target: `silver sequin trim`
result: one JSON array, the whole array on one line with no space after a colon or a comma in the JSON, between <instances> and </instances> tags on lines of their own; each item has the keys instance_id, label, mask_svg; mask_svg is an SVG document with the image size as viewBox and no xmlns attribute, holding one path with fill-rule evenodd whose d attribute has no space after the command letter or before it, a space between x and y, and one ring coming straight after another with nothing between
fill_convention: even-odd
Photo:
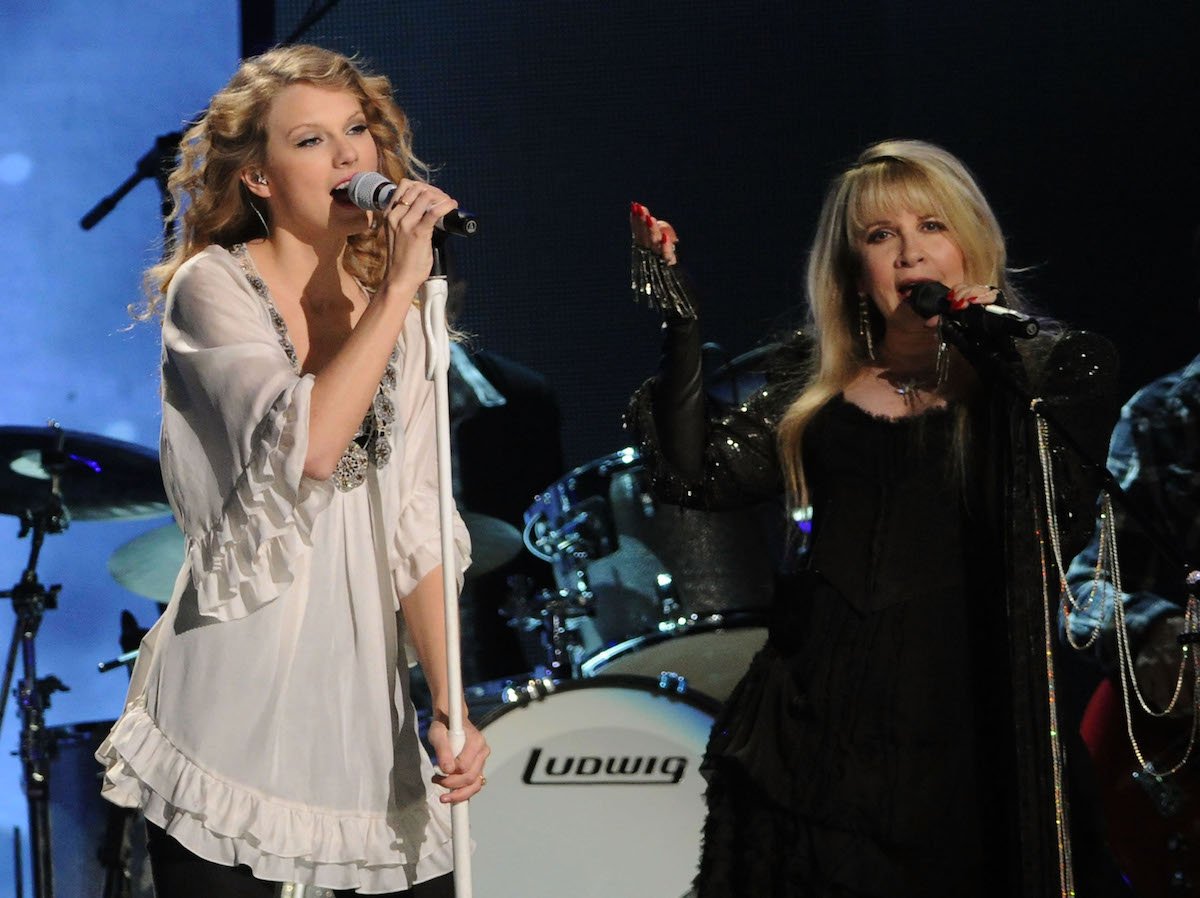
<instances>
[{"instance_id":1,"label":"silver sequin trim","mask_svg":"<svg viewBox=\"0 0 1200 898\"><path fill-rule=\"evenodd\" d=\"M397 381L395 366L399 355L399 347L395 346L391 353L372 404L357 431L355 437L344 452L333 472L331 479L337 489L347 492L365 482L368 465L381 469L388 463L392 450L389 435L391 427L395 420L395 410L389 392L395 388ZM286 329L286 324L274 304L267 286L255 270L244 244L237 244L229 250L239 264L248 282L264 302L281 345L296 373L301 373L299 360Z\"/></svg>"}]
</instances>

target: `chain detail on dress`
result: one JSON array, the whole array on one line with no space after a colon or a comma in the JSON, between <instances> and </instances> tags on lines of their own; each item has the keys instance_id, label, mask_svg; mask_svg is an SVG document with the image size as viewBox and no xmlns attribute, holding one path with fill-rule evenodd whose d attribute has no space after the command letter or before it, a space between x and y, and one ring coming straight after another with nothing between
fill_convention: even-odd
<instances>
[{"instance_id":1,"label":"chain detail on dress","mask_svg":"<svg viewBox=\"0 0 1200 898\"><path fill-rule=\"evenodd\" d=\"M1180 760L1168 769L1160 770L1145 758L1133 729L1131 711L1131 694L1148 716L1165 718L1174 711L1184 692L1188 665L1194 654L1191 644L1182 646L1181 659L1173 695L1163 711L1154 711L1142 695L1136 679L1136 669L1125 612L1116 534L1116 521L1110 494L1106 491L1101 495L1100 532L1096 563L1088 596L1082 603L1074 599L1066 582L1056 510L1056 494L1052 477L1048 425L1041 416L1035 414L1039 459L1042 471L1050 541L1059 573L1060 592L1065 616L1086 612L1093 614L1094 627L1086 642L1078 645L1072 636L1069 623L1066 629L1070 645L1077 650L1087 649L1094 644L1102 628L1107 599L1101 598L1101 607L1093 612L1092 607L1106 580L1111 586L1115 637L1118 651L1118 667L1127 733L1133 751L1144 772L1160 780L1179 771L1191 757L1200 731L1200 666L1193 663L1193 696L1192 723L1188 743ZM1195 632L1200 624L1200 604L1193 593L1186 604L1184 625L1186 631Z\"/></svg>"},{"instance_id":2,"label":"chain detail on dress","mask_svg":"<svg viewBox=\"0 0 1200 898\"><path fill-rule=\"evenodd\" d=\"M1060 535L1056 511L1057 497L1053 477L1047 424L1037 410L1041 400L1035 398L1030 407L1036 427L1037 445L1043 485L1044 516L1038 515L1035 502L1034 520L1041 570L1045 660L1046 667L1052 776L1059 869L1059 885L1062 898L1072 898L1076 895L1067 801L1064 789L1065 756L1061 738L1053 651L1056 617L1052 612L1058 605L1051 600L1044 522L1056 563L1060 591L1066 589L1065 568L1062 563Z\"/></svg>"},{"instance_id":3,"label":"chain detail on dress","mask_svg":"<svg viewBox=\"0 0 1200 898\"><path fill-rule=\"evenodd\" d=\"M339 491L349 491L365 482L368 466L373 465L378 469L385 467L391 455L390 429L395 420L395 408L390 396L397 383L395 366L399 356L399 346L395 345L389 358L372 403L349 445L339 460L330 479ZM285 322L275 306L268 287L256 270L244 244L237 244L229 250L239 264L248 282L265 304L280 343L294 370L300 375L301 367L297 354L288 334Z\"/></svg>"}]
</instances>

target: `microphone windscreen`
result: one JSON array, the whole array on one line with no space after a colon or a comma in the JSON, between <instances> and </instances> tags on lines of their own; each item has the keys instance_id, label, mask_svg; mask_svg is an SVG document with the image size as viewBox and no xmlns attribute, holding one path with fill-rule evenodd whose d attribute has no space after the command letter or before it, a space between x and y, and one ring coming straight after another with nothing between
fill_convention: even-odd
<instances>
[{"instance_id":1,"label":"microphone windscreen","mask_svg":"<svg viewBox=\"0 0 1200 898\"><path fill-rule=\"evenodd\" d=\"M922 318L930 318L949 310L949 305L947 298L949 294L949 288L940 283L933 281L925 281L914 286L910 294L910 302L915 312Z\"/></svg>"},{"instance_id":2,"label":"microphone windscreen","mask_svg":"<svg viewBox=\"0 0 1200 898\"><path fill-rule=\"evenodd\" d=\"M360 172L352 177L347 187L348 197L353 204L364 210L381 210L386 204L386 200L390 198L390 191L385 196L381 188L392 183L386 177L377 172Z\"/></svg>"}]
</instances>

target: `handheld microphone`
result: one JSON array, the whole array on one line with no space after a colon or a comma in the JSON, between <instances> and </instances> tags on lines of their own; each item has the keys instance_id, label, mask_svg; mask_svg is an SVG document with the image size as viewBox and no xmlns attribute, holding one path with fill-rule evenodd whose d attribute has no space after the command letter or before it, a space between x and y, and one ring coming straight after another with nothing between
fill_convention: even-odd
<instances>
[{"instance_id":1,"label":"handheld microphone","mask_svg":"<svg viewBox=\"0 0 1200 898\"><path fill-rule=\"evenodd\" d=\"M366 211L381 211L386 210L398 186L378 172L360 172L352 177L347 186L348 197L353 204ZM478 226L477 219L473 214L460 209L454 209L442 216L435 224L437 228L447 233L462 236L470 236L476 233Z\"/></svg>"},{"instance_id":2,"label":"handheld microphone","mask_svg":"<svg viewBox=\"0 0 1200 898\"><path fill-rule=\"evenodd\" d=\"M1041 327L1035 318L996 304L968 303L964 309L955 310L948 299L949 288L937 282L930 281L917 284L911 291L910 300L914 310L923 318L941 315L963 326L969 332L980 332L990 335L1002 335L1023 338L1034 337Z\"/></svg>"}]
</instances>

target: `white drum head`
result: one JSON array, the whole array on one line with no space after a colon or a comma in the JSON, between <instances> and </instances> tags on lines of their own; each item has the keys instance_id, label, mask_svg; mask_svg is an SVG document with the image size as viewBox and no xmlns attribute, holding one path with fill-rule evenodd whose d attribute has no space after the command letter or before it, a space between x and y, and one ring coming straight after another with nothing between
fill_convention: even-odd
<instances>
[{"instance_id":1,"label":"white drum head","mask_svg":"<svg viewBox=\"0 0 1200 898\"><path fill-rule=\"evenodd\" d=\"M716 707L708 697L665 692L656 682L637 677L602 677L559 684L557 691L525 705L506 705L480 724L492 750L487 766L488 786L470 802L471 832L476 845L472 863L473 879L480 894L495 898L534 898L569 895L575 898L672 898L687 892L697 867L704 814L704 781L698 770Z\"/></svg>"}]
</instances>

